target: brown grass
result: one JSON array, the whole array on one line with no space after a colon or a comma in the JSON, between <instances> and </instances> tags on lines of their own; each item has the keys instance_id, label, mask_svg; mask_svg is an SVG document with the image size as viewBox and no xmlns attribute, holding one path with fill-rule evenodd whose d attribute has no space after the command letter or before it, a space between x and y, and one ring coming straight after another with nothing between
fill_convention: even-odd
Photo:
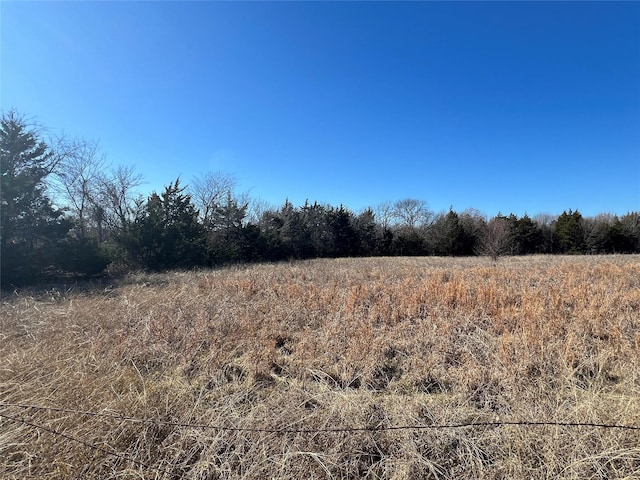
<instances>
[{"instance_id":1,"label":"brown grass","mask_svg":"<svg viewBox=\"0 0 640 480\"><path fill-rule=\"evenodd\" d=\"M151 419L149 424L57 411L2 407L0 414L18 417L133 459L137 464L34 427L0 418L0 477L4 479L112 479L413 478L523 479L536 478L640 478L640 431L586 427L492 425L460 428L285 433L210 429L162 424L167 421L249 429L312 429L514 421L586 422L640 426L640 260L639 256L508 258L494 265L483 259L397 258L321 260L192 273L133 275L114 287L87 291L53 289L47 292L20 291L4 297L0 309L0 403L31 404Z\"/></svg>"}]
</instances>

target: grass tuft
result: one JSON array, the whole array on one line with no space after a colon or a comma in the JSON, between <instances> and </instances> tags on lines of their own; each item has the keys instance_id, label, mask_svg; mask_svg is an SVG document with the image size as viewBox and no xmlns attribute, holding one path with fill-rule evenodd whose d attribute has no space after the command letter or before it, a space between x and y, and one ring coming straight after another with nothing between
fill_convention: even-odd
<instances>
[{"instance_id":1,"label":"grass tuft","mask_svg":"<svg viewBox=\"0 0 640 480\"><path fill-rule=\"evenodd\" d=\"M402 478L501 479L556 478L640 478L640 431L586 427L487 425L459 428L383 429L401 425L421 426L501 421L597 423L640 426L640 259L636 256L509 257L495 265L478 258L387 258L319 260L208 271L129 276L109 288L21 290L3 297L0 307L0 403L61 407L67 410L44 410L11 406L0 407L0 475L7 479L121 479ZM81 415L68 410L88 411L112 416ZM112 415L150 420L141 422L119 420ZM359 431L322 431L354 427ZM10 417L44 427L40 430Z\"/></svg>"}]
</instances>

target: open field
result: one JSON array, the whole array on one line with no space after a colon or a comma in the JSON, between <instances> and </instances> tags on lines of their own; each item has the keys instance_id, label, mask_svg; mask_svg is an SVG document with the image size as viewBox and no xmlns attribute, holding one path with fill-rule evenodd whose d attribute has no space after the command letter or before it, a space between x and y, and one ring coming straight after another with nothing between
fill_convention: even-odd
<instances>
[{"instance_id":1,"label":"open field","mask_svg":"<svg viewBox=\"0 0 640 480\"><path fill-rule=\"evenodd\" d=\"M212 271L129 276L113 287L4 294L0 308L0 470L2 479L146 479L449 478L453 479L640 478L640 430L586 426L536 425L502 425L498 422L544 422L612 424L640 427L640 256L604 256L600 257L520 257L504 259L495 264L480 258L380 258L308 261ZM490 424L460 427L393 429L399 426L423 427L485 422ZM60 407L66 410L27 409L16 404ZM152 420L138 423L121 417Z\"/></svg>"}]
</instances>

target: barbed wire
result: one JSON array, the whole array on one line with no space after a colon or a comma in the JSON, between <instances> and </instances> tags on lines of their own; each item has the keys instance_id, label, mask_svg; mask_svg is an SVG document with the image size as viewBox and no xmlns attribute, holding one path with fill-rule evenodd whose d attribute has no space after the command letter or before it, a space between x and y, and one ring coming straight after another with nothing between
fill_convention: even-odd
<instances>
[{"instance_id":1,"label":"barbed wire","mask_svg":"<svg viewBox=\"0 0 640 480\"><path fill-rule=\"evenodd\" d=\"M59 407L25 404L17 404L0 402L0 408L19 408L25 410L36 410L112 419L121 421L187 428L209 429L220 431L264 433L275 434L306 434L329 433L370 432L401 430L416 430L479 427L524 426L588 427L593 428L621 429L639 431L640 426L636 426L587 422L531 421L474 421L444 424L385 426L348 427L304 429L281 428L277 429L263 428L235 427L183 422L176 422L127 416L114 413L85 411ZM0 411L0 417L12 422L22 424L27 426L82 445L86 447L117 458L143 468L171 478L184 478L181 474L173 472L154 466L121 453L54 429L36 422Z\"/></svg>"},{"instance_id":2,"label":"barbed wire","mask_svg":"<svg viewBox=\"0 0 640 480\"><path fill-rule=\"evenodd\" d=\"M619 429L640 431L640 426L586 422L510 420L481 421L473 421L454 423L415 425L404 425L394 426L376 425L360 427L332 427L309 429L285 428L266 428L236 427L197 423L168 421L164 420L128 416L114 413L85 411L58 407L27 404L16 404L0 402L0 408L12 407L16 408L49 411L79 415L107 418L135 423L143 423L184 428L192 428L222 431L280 434L344 433L349 432L407 430L417 430L459 428L479 426L483 427L518 426L545 426L568 427L584 427L610 429ZM6 417L5 413L0 413L0 416Z\"/></svg>"},{"instance_id":3,"label":"barbed wire","mask_svg":"<svg viewBox=\"0 0 640 480\"><path fill-rule=\"evenodd\" d=\"M120 453L100 446L77 437L61 432L49 427L25 419L12 416L5 413L0 413L0 417L12 422L22 424L38 430L43 431L67 440L75 442L94 450L98 451L107 455L112 456L144 468L150 471L154 471L158 473L172 476L172 473L168 471Z\"/></svg>"}]
</instances>

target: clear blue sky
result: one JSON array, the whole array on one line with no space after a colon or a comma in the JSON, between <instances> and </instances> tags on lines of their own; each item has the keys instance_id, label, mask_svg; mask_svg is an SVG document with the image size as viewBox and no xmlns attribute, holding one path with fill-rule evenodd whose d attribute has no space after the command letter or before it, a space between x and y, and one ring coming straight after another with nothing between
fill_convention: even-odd
<instances>
[{"instance_id":1,"label":"clear blue sky","mask_svg":"<svg viewBox=\"0 0 640 480\"><path fill-rule=\"evenodd\" d=\"M112 164L132 164L147 180L143 193L160 189L180 175L185 182L200 172L223 170L239 179L239 189L278 206L288 197L297 206L308 200L344 205L356 211L379 202L410 197L426 200L434 210L477 208L485 213L559 213L572 207L587 215L640 210L640 3L636 2L406 2L0 2L1 28L1 109L14 108L53 130L98 141Z\"/></svg>"}]
</instances>

